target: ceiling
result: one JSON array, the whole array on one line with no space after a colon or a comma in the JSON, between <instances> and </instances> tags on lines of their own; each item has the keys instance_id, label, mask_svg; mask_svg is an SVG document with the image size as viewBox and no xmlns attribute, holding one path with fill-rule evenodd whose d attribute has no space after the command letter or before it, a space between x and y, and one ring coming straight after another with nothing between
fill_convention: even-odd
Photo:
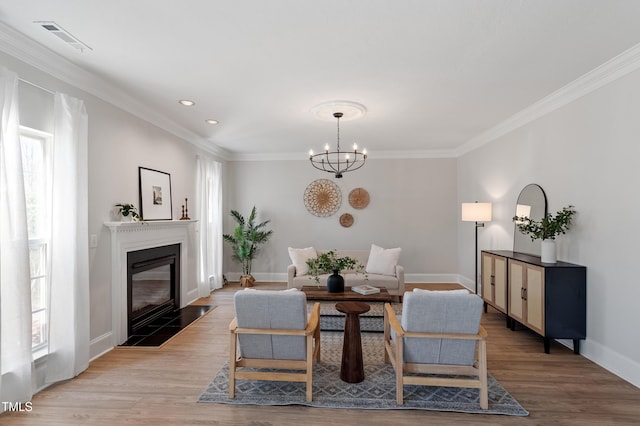
<instances>
[{"instance_id":1,"label":"ceiling","mask_svg":"<svg viewBox=\"0 0 640 426\"><path fill-rule=\"evenodd\" d=\"M0 22L152 107L159 116L237 158L250 155L306 157L309 148L320 150L327 141L334 147L336 135L335 123L320 121L309 112L313 106L330 100L351 100L365 105L368 113L359 120L341 123L342 143L358 142L374 159L377 153L404 152L408 155L455 152L475 138L640 42L640 0L242 0L230 1L208 0L0 0ZM53 21L92 48L81 53L33 22ZM195 100L195 107L179 106L178 99ZM208 117L220 121L216 126L205 123Z\"/></svg>"}]
</instances>

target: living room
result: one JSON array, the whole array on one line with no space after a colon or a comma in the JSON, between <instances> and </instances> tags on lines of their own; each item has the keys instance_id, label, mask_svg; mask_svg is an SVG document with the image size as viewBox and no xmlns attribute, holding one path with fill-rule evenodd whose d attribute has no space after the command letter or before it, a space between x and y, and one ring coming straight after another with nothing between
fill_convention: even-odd
<instances>
[{"instance_id":1,"label":"living room","mask_svg":"<svg viewBox=\"0 0 640 426\"><path fill-rule=\"evenodd\" d=\"M111 292L112 285L110 232L104 223L116 220L113 204L121 202L138 203L138 168L145 167L170 173L174 220L180 218L182 200L188 197L190 208L196 197L196 157L215 159L222 164L224 231L229 232L234 224L228 213L232 208L246 214L257 205L260 220L270 220L274 234L253 264L254 277L266 287L285 281L289 259L286 247L302 247L367 249L373 243L386 248L401 247L407 283L455 283L474 288L474 224L460 220L460 205L464 202L492 202L493 218L478 233L479 250L511 250L515 231L512 220L519 191L530 182L541 185L547 196L549 213L571 203L578 212L571 230L558 239L558 259L587 266L587 337L581 346L581 355L636 387L640 386L640 351L633 326L639 317L634 303L640 296L633 272L635 248L640 233L615 211L633 193L638 176L633 147L640 133L636 112L640 106L639 35L624 25L626 37L639 36L608 56L579 56L577 49L564 52L594 65L577 75L565 75L563 83L509 113L489 127L483 128L455 149L442 150L430 147L419 151L394 152L394 142L403 138L404 128L386 118L388 145L384 153L371 150L366 166L337 180L308 165L306 151L334 140L335 124L309 121L314 129L300 144L299 158L258 149L255 153L235 153L215 147L216 138L224 139L224 130L207 139L175 124L146 103L25 37L6 21L1 24L0 63L23 78L19 88L33 108L49 96L37 87L68 93L86 103L89 118L88 183L88 234L97 236L96 246L89 251L91 359L96 359L113 348ZM313 180L331 178L340 188L344 203L339 213L352 212L354 225L347 229L339 225L336 215L322 219L308 213L303 201L304 190ZM349 209L344 197L354 188L366 188L372 198L368 207L355 213ZM365 119L341 124L342 138L367 146L361 136L367 128ZM209 315L224 342L229 307ZM222 271L233 281L241 271L225 248ZM353 92L340 92L329 98L299 100L307 110L321 101L351 96ZM619 4L619 13L633 21L639 15L635 5ZM192 300L200 296L194 272L187 284ZM616 33L610 21L608 26L593 29L599 34ZM195 269L197 248L194 244L188 263ZM175 116L189 114L175 100ZM633 196L627 211L634 212L640 204ZM610 6L604 2L589 2L596 9ZM505 91L527 88L505 86ZM281 107L288 112L298 104ZM579 46L588 51L589 42Z\"/></svg>"}]
</instances>

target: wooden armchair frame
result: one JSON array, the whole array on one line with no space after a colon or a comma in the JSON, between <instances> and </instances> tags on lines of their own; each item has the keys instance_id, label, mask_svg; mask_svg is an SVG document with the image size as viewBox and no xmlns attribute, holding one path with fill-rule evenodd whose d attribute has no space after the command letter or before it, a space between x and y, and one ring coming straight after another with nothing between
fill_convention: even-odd
<instances>
[{"instance_id":1,"label":"wooden armchair frame","mask_svg":"<svg viewBox=\"0 0 640 426\"><path fill-rule=\"evenodd\" d=\"M488 390L486 346L487 332L481 325L478 334L433 333L421 332L410 332L404 331L391 305L386 303L384 313L384 327L385 363L391 363L396 373L396 398L399 405L403 404L403 384L476 388L480 389L480 405L483 410L488 409ZM477 361L473 366L436 364L405 363L403 355L403 338L447 339L472 340L478 340ZM433 375L439 374L472 376L469 378L451 378L416 376L408 376L404 373L417 373ZM391 337L391 328L395 334L395 345Z\"/></svg>"},{"instance_id":2,"label":"wooden armchair frame","mask_svg":"<svg viewBox=\"0 0 640 426\"><path fill-rule=\"evenodd\" d=\"M235 398L235 385L236 379L279 381L306 382L306 398L307 402L312 402L312 379L314 362L320 362L320 324L319 319L320 303L315 303L305 329L296 330L284 329L238 328L235 317L229 325L230 335L229 393L229 398ZM238 337L241 334L273 335L306 336L306 356L304 360L248 358L241 357L238 352ZM292 370L304 370L300 373L286 372L238 371L240 367Z\"/></svg>"}]
</instances>

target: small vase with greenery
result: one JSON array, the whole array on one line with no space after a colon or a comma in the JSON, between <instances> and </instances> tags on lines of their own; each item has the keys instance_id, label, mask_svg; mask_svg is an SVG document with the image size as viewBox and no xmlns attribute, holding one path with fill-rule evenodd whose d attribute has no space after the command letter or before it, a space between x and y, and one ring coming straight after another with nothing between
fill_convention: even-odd
<instances>
[{"instance_id":1,"label":"small vase with greenery","mask_svg":"<svg viewBox=\"0 0 640 426\"><path fill-rule=\"evenodd\" d=\"M522 217L514 216L513 221L517 222L517 227L520 232L531 237L532 241L537 239L546 240L550 239L554 240L556 236L566 233L571 223L573 215L577 212L572 205L564 207L553 216L549 212L539 221L533 220L524 216Z\"/></svg>"},{"instance_id":2,"label":"small vase with greenery","mask_svg":"<svg viewBox=\"0 0 640 426\"><path fill-rule=\"evenodd\" d=\"M541 251L541 261L544 263L556 263L556 254L555 237L561 234L565 234L571 224L572 218L576 212L573 206L570 205L557 212L555 216L548 213L539 221L533 220L524 216L520 217L516 216L512 218L520 232L531 237L532 241L538 239L542 240Z\"/></svg>"},{"instance_id":3,"label":"small vase with greenery","mask_svg":"<svg viewBox=\"0 0 640 426\"><path fill-rule=\"evenodd\" d=\"M132 221L141 221L141 217L137 211L137 209L133 204L129 203L119 203L114 206L118 207L118 211L122 216L124 218L128 218L130 217Z\"/></svg>"},{"instance_id":4,"label":"small vase with greenery","mask_svg":"<svg viewBox=\"0 0 640 426\"><path fill-rule=\"evenodd\" d=\"M271 221L269 219L258 224L255 223L256 213L256 207L254 206L247 220L239 213L235 210L231 210L230 214L237 224L232 235L228 234L223 234L223 239L231 245L233 253L232 257L242 264L242 275L240 281L242 287L250 287L255 281L254 277L251 275L252 261L255 257L260 245L266 243L273 232L272 230L265 230L266 225Z\"/></svg>"},{"instance_id":5,"label":"small vase with greenery","mask_svg":"<svg viewBox=\"0 0 640 426\"><path fill-rule=\"evenodd\" d=\"M336 250L331 250L318 255L316 258L307 260L306 262L309 268L309 279L314 279L317 285L320 285L319 275L333 273L333 274L330 278L335 276L339 277L342 284L342 289L337 289L337 291L332 291L330 284L328 281L329 292L339 292L344 291L344 279L338 274L344 270L354 270L355 272L365 274L365 280L368 279L364 266L355 259L348 256L340 257L337 256Z\"/></svg>"}]
</instances>

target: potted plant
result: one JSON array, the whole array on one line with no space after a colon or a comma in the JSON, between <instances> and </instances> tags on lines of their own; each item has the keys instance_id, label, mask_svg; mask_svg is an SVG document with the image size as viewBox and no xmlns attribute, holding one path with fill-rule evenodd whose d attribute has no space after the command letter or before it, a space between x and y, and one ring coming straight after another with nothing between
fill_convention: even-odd
<instances>
[{"instance_id":1,"label":"potted plant","mask_svg":"<svg viewBox=\"0 0 640 426\"><path fill-rule=\"evenodd\" d=\"M137 209L133 204L129 203L119 203L114 205L118 208L118 212L122 217L122 221L141 221L141 217L137 211Z\"/></svg>"},{"instance_id":2,"label":"potted plant","mask_svg":"<svg viewBox=\"0 0 640 426\"><path fill-rule=\"evenodd\" d=\"M309 267L309 279L313 278L319 285L319 275L323 274L332 273L327 280L327 292L336 293L344 292L344 278L339 273L344 270L354 270L358 272L364 273L364 266L355 259L347 256L342 257L338 257L335 249L322 253L315 258L305 261Z\"/></svg>"},{"instance_id":3,"label":"potted plant","mask_svg":"<svg viewBox=\"0 0 640 426\"><path fill-rule=\"evenodd\" d=\"M513 218L519 231L526 235L530 236L532 240L541 239L541 261L544 263L556 263L556 252L555 237L561 234L565 234L571 224L572 218L576 212L573 206L564 207L553 216L549 212L539 221L533 220L525 216L514 216Z\"/></svg>"},{"instance_id":4,"label":"potted plant","mask_svg":"<svg viewBox=\"0 0 640 426\"><path fill-rule=\"evenodd\" d=\"M232 257L242 264L242 275L240 279L241 286L246 287L252 286L256 279L251 275L252 261L255 257L259 246L267 241L274 231L264 229L270 221L270 219L255 225L256 207L254 206L247 220L235 210L231 210L230 215L233 217L237 224L232 235L224 234L222 239L231 244L233 252Z\"/></svg>"}]
</instances>

